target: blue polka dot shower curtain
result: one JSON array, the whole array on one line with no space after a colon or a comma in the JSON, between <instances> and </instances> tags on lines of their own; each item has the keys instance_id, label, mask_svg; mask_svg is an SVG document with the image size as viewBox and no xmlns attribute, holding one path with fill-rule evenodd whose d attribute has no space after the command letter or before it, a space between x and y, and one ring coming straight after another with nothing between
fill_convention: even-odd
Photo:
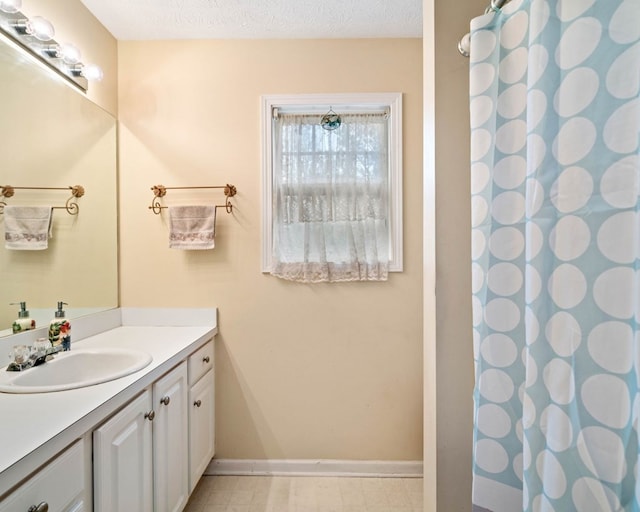
<instances>
[{"instance_id":1,"label":"blue polka dot shower curtain","mask_svg":"<svg viewBox=\"0 0 640 512\"><path fill-rule=\"evenodd\" d=\"M472 221L472 294L475 356L473 510L498 512L539 511L573 512L640 511L638 408L640 285L639 275L640 219L637 207L640 188L639 133L640 125L640 0L512 0L499 11L472 20L470 70Z\"/></svg>"}]
</instances>

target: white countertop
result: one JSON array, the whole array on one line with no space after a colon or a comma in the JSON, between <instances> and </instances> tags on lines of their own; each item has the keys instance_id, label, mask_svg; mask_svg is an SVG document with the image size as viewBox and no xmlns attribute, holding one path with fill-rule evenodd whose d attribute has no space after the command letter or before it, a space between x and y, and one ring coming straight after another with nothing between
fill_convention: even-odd
<instances>
[{"instance_id":1,"label":"white countertop","mask_svg":"<svg viewBox=\"0 0 640 512\"><path fill-rule=\"evenodd\" d=\"M0 393L0 497L57 453L92 429L178 363L214 336L217 332L216 310L164 310L114 310L107 321L102 320L104 330L80 340L73 339L71 347L108 347L137 349L150 353L154 359L148 366L137 372L115 380L83 388L49 393L21 394ZM91 322L91 317L86 317L85 322ZM37 367L25 371L38 371ZM192 323L203 325L184 325Z\"/></svg>"}]
</instances>

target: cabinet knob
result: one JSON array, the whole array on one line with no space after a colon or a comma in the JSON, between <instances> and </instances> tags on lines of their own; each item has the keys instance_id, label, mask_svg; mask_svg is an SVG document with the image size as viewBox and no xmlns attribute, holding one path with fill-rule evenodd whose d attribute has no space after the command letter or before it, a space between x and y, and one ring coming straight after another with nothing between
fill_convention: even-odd
<instances>
[{"instance_id":1,"label":"cabinet knob","mask_svg":"<svg viewBox=\"0 0 640 512\"><path fill-rule=\"evenodd\" d=\"M39 503L41 504L29 506L28 512L48 512L49 508L48 503L44 502Z\"/></svg>"},{"instance_id":2,"label":"cabinet knob","mask_svg":"<svg viewBox=\"0 0 640 512\"><path fill-rule=\"evenodd\" d=\"M198 408L201 407L202 403L201 400L196 400L193 405Z\"/></svg>"},{"instance_id":3,"label":"cabinet knob","mask_svg":"<svg viewBox=\"0 0 640 512\"><path fill-rule=\"evenodd\" d=\"M160 403L163 405L168 405L170 402L170 397L168 396L166 396L160 399Z\"/></svg>"},{"instance_id":4,"label":"cabinet knob","mask_svg":"<svg viewBox=\"0 0 640 512\"><path fill-rule=\"evenodd\" d=\"M205 356L204 358L203 356L203 361L204 363L208 363L210 362L210 358L209 356Z\"/></svg>"},{"instance_id":5,"label":"cabinet knob","mask_svg":"<svg viewBox=\"0 0 640 512\"><path fill-rule=\"evenodd\" d=\"M155 417L155 411L151 410L151 411L145 414L144 417L144 418L150 420L148 421L153 421Z\"/></svg>"}]
</instances>

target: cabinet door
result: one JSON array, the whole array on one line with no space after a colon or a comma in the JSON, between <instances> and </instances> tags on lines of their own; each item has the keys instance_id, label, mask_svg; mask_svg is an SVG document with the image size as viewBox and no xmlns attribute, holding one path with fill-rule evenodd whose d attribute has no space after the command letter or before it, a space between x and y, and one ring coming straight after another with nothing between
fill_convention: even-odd
<instances>
[{"instance_id":1,"label":"cabinet door","mask_svg":"<svg viewBox=\"0 0 640 512\"><path fill-rule=\"evenodd\" d=\"M93 432L94 451L94 498L95 512L153 512L152 453L152 425L153 415L149 416L152 409L151 391L147 390L102 426Z\"/></svg>"},{"instance_id":2,"label":"cabinet door","mask_svg":"<svg viewBox=\"0 0 640 512\"><path fill-rule=\"evenodd\" d=\"M188 499L188 414L187 401L188 397L187 378L187 365L186 360L154 384L153 389L154 410L156 411L153 440L154 454L154 512L178 512L184 508Z\"/></svg>"},{"instance_id":3,"label":"cabinet door","mask_svg":"<svg viewBox=\"0 0 640 512\"><path fill-rule=\"evenodd\" d=\"M79 512L91 510L90 503L85 503L85 462L83 442L82 439L53 460L5 499L0 502L0 512L8 512L27 511L40 505L42 511L46 509L50 512Z\"/></svg>"},{"instance_id":4,"label":"cabinet door","mask_svg":"<svg viewBox=\"0 0 640 512\"><path fill-rule=\"evenodd\" d=\"M214 379L214 373L211 369L190 389L189 396L189 463L190 467L189 474L190 493L194 491L196 485L214 455L215 449L215 413L214 400L215 396Z\"/></svg>"}]
</instances>

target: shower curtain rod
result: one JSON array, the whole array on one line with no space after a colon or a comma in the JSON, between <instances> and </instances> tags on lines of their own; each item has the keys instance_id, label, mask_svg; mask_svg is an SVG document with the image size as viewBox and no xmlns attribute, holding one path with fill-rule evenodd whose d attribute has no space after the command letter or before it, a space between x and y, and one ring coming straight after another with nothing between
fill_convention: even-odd
<instances>
[{"instance_id":1,"label":"shower curtain rod","mask_svg":"<svg viewBox=\"0 0 640 512\"><path fill-rule=\"evenodd\" d=\"M470 53L470 33L467 33L459 40L458 45L458 50L462 56L469 58ZM490 4L485 10L485 14L492 12L496 12L500 10L504 5L511 0L491 0Z\"/></svg>"}]
</instances>

